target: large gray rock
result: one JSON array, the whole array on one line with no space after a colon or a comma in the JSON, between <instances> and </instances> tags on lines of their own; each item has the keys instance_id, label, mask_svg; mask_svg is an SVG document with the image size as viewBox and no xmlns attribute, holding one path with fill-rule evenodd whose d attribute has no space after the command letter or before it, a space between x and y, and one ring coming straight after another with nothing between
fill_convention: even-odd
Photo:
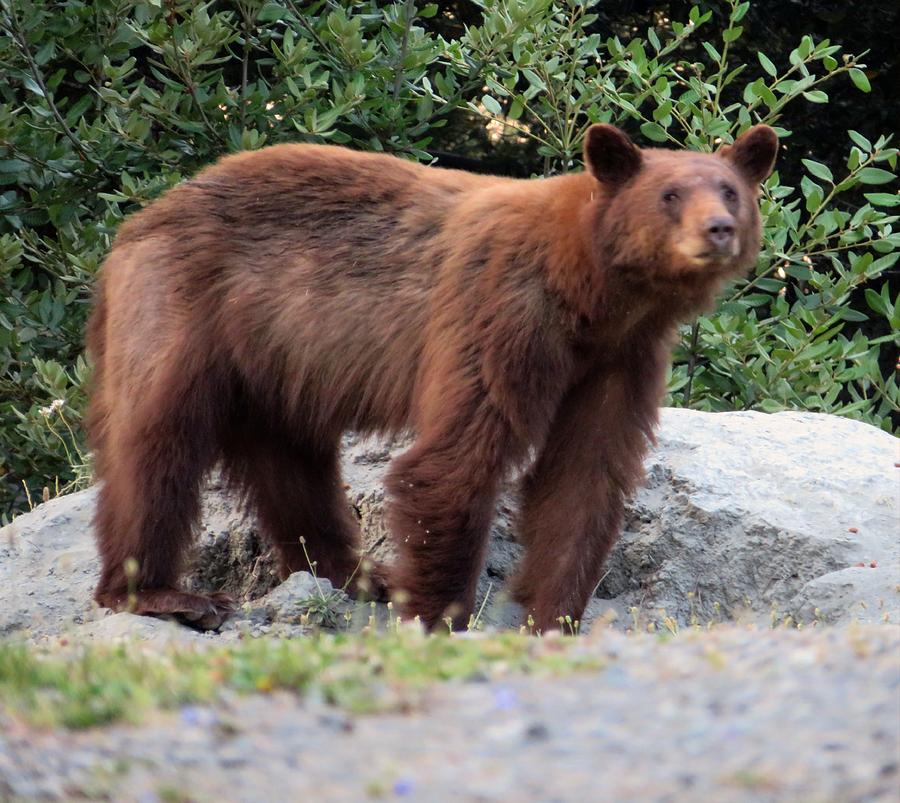
<instances>
[{"instance_id":1,"label":"large gray rock","mask_svg":"<svg viewBox=\"0 0 900 803\"><path fill-rule=\"evenodd\" d=\"M677 625L739 618L829 622L868 621L900 622L900 480L898 439L873 427L833 416L799 413L706 413L664 409L657 447L646 461L647 482L629 506L625 532L612 554L586 620L603 614L621 627ZM54 634L104 616L89 601L98 565L88 524L96 496L91 490L47 502L0 531L0 633ZM204 498L204 515L189 585L198 589L225 589L250 603L237 613L235 627L264 629L273 622L296 628L297 603L313 586L302 574L265 597L277 584L272 557L241 510L214 481ZM367 547L375 557L391 560L392 548L384 523L382 478L390 458L406 445L350 437L345 447L344 470L349 500L359 515ZM516 610L503 604L502 585L522 552L513 535L515 496L511 483L499 503L479 592L491 591L481 620L495 624L515 624ZM84 625L90 636L122 628L122 618L113 626ZM336 613L346 612L345 602L334 596Z\"/></svg>"},{"instance_id":2,"label":"large gray rock","mask_svg":"<svg viewBox=\"0 0 900 803\"><path fill-rule=\"evenodd\" d=\"M745 614L769 614L774 607L779 619L788 614L803 621L870 621L874 609L900 623L900 471L897 467L900 441L889 434L853 420L820 414L786 412L772 415L751 412L712 414L670 409L663 411L658 447L646 461L647 483L634 497L623 536L608 563L608 575L598 591L618 609L636 607L642 613L663 608L682 623L694 613L702 622ZM843 580L837 585L829 580L833 574L864 563L867 579L850 590Z\"/></svg>"}]
</instances>

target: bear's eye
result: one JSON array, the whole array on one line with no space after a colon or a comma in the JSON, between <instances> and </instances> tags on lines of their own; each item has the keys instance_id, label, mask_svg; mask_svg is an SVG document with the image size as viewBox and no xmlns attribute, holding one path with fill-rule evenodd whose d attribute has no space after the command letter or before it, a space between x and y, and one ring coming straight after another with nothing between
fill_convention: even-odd
<instances>
[{"instance_id":1,"label":"bear's eye","mask_svg":"<svg viewBox=\"0 0 900 803\"><path fill-rule=\"evenodd\" d=\"M737 199L737 193L735 189L729 185L724 185L722 189L722 193L723 197L726 201L733 201Z\"/></svg>"},{"instance_id":2,"label":"bear's eye","mask_svg":"<svg viewBox=\"0 0 900 803\"><path fill-rule=\"evenodd\" d=\"M676 190L666 190L662 195L662 199L666 204L670 204L674 203L678 201L680 197Z\"/></svg>"}]
</instances>

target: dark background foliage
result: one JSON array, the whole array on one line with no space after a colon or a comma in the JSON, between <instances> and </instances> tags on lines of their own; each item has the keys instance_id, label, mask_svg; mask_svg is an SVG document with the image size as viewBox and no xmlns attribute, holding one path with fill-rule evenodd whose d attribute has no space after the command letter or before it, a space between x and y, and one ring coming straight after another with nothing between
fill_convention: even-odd
<instances>
[{"instance_id":1,"label":"dark background foliage","mask_svg":"<svg viewBox=\"0 0 900 803\"><path fill-rule=\"evenodd\" d=\"M817 42L825 38L842 45L846 53L864 53L872 91L864 100L848 81L830 87L830 104L826 107L807 102L792 107L787 115L794 145L804 153L834 167L843 163L848 128L870 135L900 131L900 3L893 0L853 3L836 0L755 0L743 20L744 35L733 47L736 61L754 62L760 48L774 61L783 63L803 33L812 35ZM719 36L728 23L727 6L720 2L649 2L645 0L604 0L597 9L598 21L591 28L603 36L617 35L626 40L665 19L685 20L694 5L713 14L703 37ZM541 159L535 155L528 164L523 164L521 150L497 156L487 147L473 160L456 162L461 166L480 170L485 163L490 171L514 175L528 175L542 170ZM442 15L435 18L435 26L447 36L460 36L464 24L478 24L482 11L474 2L437 3L450 20ZM799 158L780 167L783 174L796 181L803 170ZM698 42L684 48L699 58L705 58Z\"/></svg>"}]
</instances>

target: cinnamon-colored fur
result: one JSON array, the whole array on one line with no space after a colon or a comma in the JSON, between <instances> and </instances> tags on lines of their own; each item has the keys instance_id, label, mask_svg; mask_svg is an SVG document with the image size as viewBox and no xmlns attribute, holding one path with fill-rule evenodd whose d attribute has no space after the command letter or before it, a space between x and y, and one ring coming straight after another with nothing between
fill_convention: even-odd
<instances>
[{"instance_id":1,"label":"cinnamon-colored fur","mask_svg":"<svg viewBox=\"0 0 900 803\"><path fill-rule=\"evenodd\" d=\"M580 618L621 525L623 500L635 487L656 420L674 326L709 305L722 279L753 264L759 247L758 184L771 169L777 143L770 129L757 127L719 155L637 149L616 128L595 125L586 139L587 172L531 181L478 176L330 146L282 145L226 157L125 221L103 269L87 342L96 365L89 429L101 485L95 524L103 565L95 599L112 608L131 603L140 613L173 613L201 627L216 627L230 610L227 598L178 591L182 560L197 516L200 480L217 461L249 501L281 558L283 574L308 567L300 536L321 574L343 585L357 568L358 531L344 498L337 460L343 431L415 432L415 445L391 465L389 523L401 557L389 585L406 592L405 612L433 627L448 613L463 626L471 611L498 484L511 466L530 465L523 483L520 535L528 548L512 592L541 630L556 627L560 614ZM708 255L708 223L716 215L733 220L733 249Z\"/></svg>"}]
</instances>

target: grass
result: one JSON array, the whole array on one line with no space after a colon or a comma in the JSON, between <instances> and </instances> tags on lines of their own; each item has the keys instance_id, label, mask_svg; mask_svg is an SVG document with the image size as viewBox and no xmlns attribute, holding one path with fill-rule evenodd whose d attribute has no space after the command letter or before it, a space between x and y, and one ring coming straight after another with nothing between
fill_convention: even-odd
<instances>
[{"instance_id":1,"label":"grass","mask_svg":"<svg viewBox=\"0 0 900 803\"><path fill-rule=\"evenodd\" d=\"M321 634L294 640L258 639L242 641L230 646L189 648L173 645L150 652L139 644L65 646L41 649L19 643L0 642L0 718L4 713L39 726L85 728L122 720L136 723L152 710L215 702L224 692L263 693L284 690L313 695L357 713L406 708L430 682L451 680L462 681L526 673L558 675L599 667L602 661L586 649L583 639L537 639L513 633L474 638L427 636L412 628L400 628L391 633Z\"/></svg>"}]
</instances>

